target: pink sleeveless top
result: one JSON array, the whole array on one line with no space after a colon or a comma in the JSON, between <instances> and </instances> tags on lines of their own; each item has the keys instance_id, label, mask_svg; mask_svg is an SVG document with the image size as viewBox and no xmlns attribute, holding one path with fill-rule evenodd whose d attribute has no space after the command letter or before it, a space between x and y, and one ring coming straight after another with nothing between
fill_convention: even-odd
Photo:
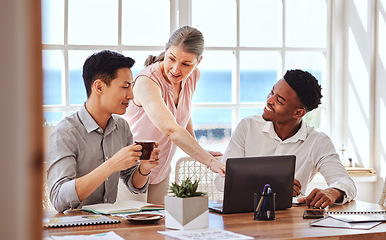
<instances>
[{"instance_id":1,"label":"pink sleeveless top","mask_svg":"<svg viewBox=\"0 0 386 240\"><path fill-rule=\"evenodd\" d=\"M170 163L176 151L177 146L163 134L158 129L149 118L143 108L131 103L122 117L128 121L134 140L155 140L159 142L160 154L159 159L160 157L159 165L152 170L150 176L150 184L157 184L166 178L171 173L171 165ZM173 99L173 87L165 80L161 70L159 62L157 62L147 67L137 74L134 83L134 85L139 76L144 76L148 77L156 83L160 87L163 100L170 111L175 118L177 123L184 128L186 127L191 115L191 107L193 94L195 90L198 79L196 70L195 69L188 78L182 81L180 94L178 100L177 109L174 104Z\"/></svg>"}]
</instances>

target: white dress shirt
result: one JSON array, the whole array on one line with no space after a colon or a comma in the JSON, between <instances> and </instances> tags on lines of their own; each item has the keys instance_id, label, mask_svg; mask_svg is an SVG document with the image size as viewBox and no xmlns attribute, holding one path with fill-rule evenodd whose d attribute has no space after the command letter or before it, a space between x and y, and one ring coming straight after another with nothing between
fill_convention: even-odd
<instances>
[{"instance_id":1,"label":"white dress shirt","mask_svg":"<svg viewBox=\"0 0 386 240\"><path fill-rule=\"evenodd\" d=\"M336 152L333 144L329 137L323 133L317 131L303 121L301 127L295 135L283 141L278 137L274 129L273 123L265 121L261 116L252 116L244 119L240 122L232 135L231 140L221 161L225 163L228 158L237 157L270 156L269 155L296 155L295 177L301 184L303 193L305 192L309 183L313 178L317 172L321 173L329 187L337 188L345 193L346 195L342 203L350 201L355 197L357 192L355 184L339 160L339 156ZM216 188L221 192L224 188L224 180L221 176L217 175L215 181Z\"/></svg>"}]
</instances>

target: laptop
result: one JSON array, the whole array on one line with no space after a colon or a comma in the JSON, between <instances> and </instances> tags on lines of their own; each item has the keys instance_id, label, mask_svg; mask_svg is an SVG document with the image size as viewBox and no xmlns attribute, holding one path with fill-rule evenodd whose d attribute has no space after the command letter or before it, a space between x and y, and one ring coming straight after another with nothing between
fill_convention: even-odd
<instances>
[{"instance_id":1,"label":"laptop","mask_svg":"<svg viewBox=\"0 0 386 240\"><path fill-rule=\"evenodd\" d=\"M276 193L275 204L275 209L278 210L289 208L292 206L292 199L294 179L295 165L296 157L293 155L284 155L280 156L249 157L235 158L228 158L226 165L226 171L223 201L209 201L209 209L216 212L225 213L232 213L253 212L254 208L254 193L262 193L265 184L270 184L272 192Z\"/></svg>"}]
</instances>

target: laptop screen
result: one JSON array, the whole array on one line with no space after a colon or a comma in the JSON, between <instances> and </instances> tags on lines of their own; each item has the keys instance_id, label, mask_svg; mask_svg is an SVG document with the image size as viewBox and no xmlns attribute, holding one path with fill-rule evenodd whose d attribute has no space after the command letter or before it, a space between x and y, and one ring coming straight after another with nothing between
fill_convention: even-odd
<instances>
[{"instance_id":1,"label":"laptop screen","mask_svg":"<svg viewBox=\"0 0 386 240\"><path fill-rule=\"evenodd\" d=\"M224 191L223 209L223 213L253 212L254 204L254 193L262 193L265 184L271 184L272 192L276 193L275 204L276 210L290 208L292 205L292 198L296 157L293 155L284 155L282 156L249 157L237 158L229 158L226 163L226 171Z\"/></svg>"}]
</instances>

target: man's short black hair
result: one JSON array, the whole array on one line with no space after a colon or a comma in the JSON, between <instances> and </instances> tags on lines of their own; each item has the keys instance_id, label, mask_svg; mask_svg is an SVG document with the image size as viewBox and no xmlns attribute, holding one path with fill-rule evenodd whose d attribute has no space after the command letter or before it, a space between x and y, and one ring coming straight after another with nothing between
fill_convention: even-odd
<instances>
[{"instance_id":1,"label":"man's short black hair","mask_svg":"<svg viewBox=\"0 0 386 240\"><path fill-rule=\"evenodd\" d=\"M84 64L83 69L83 78L88 98L91 94L91 87L96 79L100 79L104 82L109 86L112 80L117 77L117 70L121 68L131 68L135 62L132 58L128 57L116 52L108 50L103 50L88 57Z\"/></svg>"},{"instance_id":2,"label":"man's short black hair","mask_svg":"<svg viewBox=\"0 0 386 240\"><path fill-rule=\"evenodd\" d=\"M319 103L320 105L322 96L321 91L322 87L318 84L318 80L310 73L302 70L297 69L295 70L288 70L284 76L285 80L296 93L299 99L304 106L306 111L308 112L318 107Z\"/></svg>"}]
</instances>

